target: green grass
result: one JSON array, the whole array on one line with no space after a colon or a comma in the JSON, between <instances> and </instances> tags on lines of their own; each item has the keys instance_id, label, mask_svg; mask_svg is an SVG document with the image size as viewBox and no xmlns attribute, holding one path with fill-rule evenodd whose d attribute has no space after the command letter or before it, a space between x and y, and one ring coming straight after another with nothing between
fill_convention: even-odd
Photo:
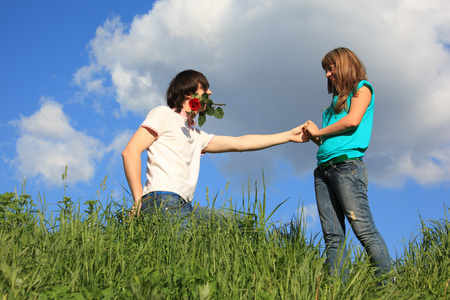
<instances>
[{"instance_id":1,"label":"green grass","mask_svg":"<svg viewBox=\"0 0 450 300\"><path fill-rule=\"evenodd\" d=\"M394 262L394 269L384 278L375 278L366 254L353 246L349 278L345 284L338 278L330 277L324 264L323 249L318 238L307 238L301 220L280 227L269 223L270 215L265 212L265 191L260 199L243 199L239 209L240 221L224 220L218 216L205 220L190 219L190 230L180 230L178 222L172 222L159 216L129 220L127 208L131 205L124 197L121 203L114 203L108 195L103 200L100 191L98 199L86 201L84 211L64 193L58 213L49 213L44 200L38 195L39 209L32 198L24 192L0 194L0 299L450 299L450 224L448 219L422 223L422 233L406 244L403 257ZM237 204L228 199L217 199L217 194L212 202L224 202L236 209ZM395 278L395 282L379 285L389 278ZM103 181L100 189L106 189Z\"/></svg>"}]
</instances>

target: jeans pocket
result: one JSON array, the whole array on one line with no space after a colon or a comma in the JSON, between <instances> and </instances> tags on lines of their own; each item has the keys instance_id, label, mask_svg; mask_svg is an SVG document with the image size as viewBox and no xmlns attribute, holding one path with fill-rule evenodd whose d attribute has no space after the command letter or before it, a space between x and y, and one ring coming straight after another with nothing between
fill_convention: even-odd
<instances>
[{"instance_id":1,"label":"jeans pocket","mask_svg":"<svg viewBox=\"0 0 450 300\"><path fill-rule=\"evenodd\" d=\"M350 174L354 172L356 168L353 162L351 161L347 161L333 165L333 168L338 172L344 174Z\"/></svg>"}]
</instances>

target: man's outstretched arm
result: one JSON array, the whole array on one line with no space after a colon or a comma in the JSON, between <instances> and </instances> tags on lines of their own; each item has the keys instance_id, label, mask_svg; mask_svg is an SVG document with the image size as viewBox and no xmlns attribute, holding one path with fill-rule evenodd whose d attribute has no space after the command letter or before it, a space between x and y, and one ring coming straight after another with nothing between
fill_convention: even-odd
<instances>
[{"instance_id":1,"label":"man's outstretched arm","mask_svg":"<svg viewBox=\"0 0 450 300\"><path fill-rule=\"evenodd\" d=\"M289 131L275 134L263 135L246 135L237 137L227 136L215 136L204 150L206 152L210 153L233 152L253 151L262 149L289 142L294 142L301 143L309 141L308 137L304 132L303 127L306 125L304 124Z\"/></svg>"}]
</instances>

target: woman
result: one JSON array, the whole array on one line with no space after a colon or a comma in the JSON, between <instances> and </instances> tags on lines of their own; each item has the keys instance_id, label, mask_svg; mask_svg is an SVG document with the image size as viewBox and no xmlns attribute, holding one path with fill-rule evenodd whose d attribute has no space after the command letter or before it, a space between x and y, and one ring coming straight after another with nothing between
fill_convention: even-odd
<instances>
[{"instance_id":1,"label":"woman","mask_svg":"<svg viewBox=\"0 0 450 300\"><path fill-rule=\"evenodd\" d=\"M333 97L331 105L324 110L321 130L310 120L304 129L319 147L317 155L318 165L314 172L316 199L326 246L327 262L330 268L330 274L334 275L336 271L340 274L347 254L347 249L345 243L345 217L347 218L356 236L368 253L373 264L376 269L374 274L379 275L390 270L390 257L384 240L375 226L369 205L367 194L368 178L366 168L362 159L369 144L372 128L375 96L372 85L368 82L364 65L352 51L346 48L338 48L325 55L322 61L322 66L326 73L328 85L328 91Z\"/></svg>"}]
</instances>

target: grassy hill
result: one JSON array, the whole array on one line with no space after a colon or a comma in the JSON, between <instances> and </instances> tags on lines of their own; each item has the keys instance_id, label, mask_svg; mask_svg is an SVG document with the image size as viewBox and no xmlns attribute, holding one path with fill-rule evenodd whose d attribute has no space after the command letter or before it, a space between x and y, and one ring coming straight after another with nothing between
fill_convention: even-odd
<instances>
[{"instance_id":1,"label":"grassy hill","mask_svg":"<svg viewBox=\"0 0 450 300\"><path fill-rule=\"evenodd\" d=\"M306 236L300 220L278 227L268 224L270 217L265 211L265 199L243 200L236 218L225 219L217 214L206 220L190 219L189 229L181 230L179 220L170 220L159 215L129 220L126 201L115 203L110 199L86 201L84 211L64 194L58 212L50 213L43 204L38 208L29 194L4 193L0 198L0 291L1 299L450 299L450 222L446 219L422 223L422 233L405 244L404 256L393 263L394 269L383 278L374 277L367 255L352 245L352 259L347 262L351 273L344 284L340 278L328 276L323 251L317 238Z\"/></svg>"}]
</instances>

